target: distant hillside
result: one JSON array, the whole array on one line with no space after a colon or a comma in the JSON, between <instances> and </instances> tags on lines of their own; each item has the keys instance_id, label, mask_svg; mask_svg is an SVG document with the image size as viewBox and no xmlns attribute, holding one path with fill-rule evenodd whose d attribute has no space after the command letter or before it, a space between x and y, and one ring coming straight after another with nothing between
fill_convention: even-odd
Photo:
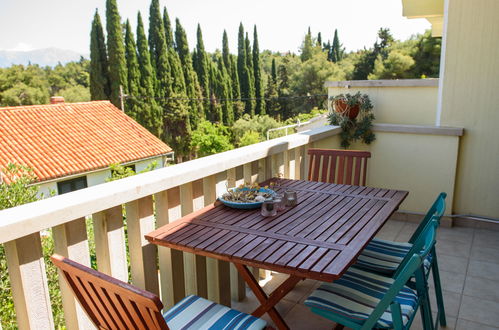
<instances>
[{"instance_id":1,"label":"distant hillside","mask_svg":"<svg viewBox=\"0 0 499 330\"><path fill-rule=\"evenodd\" d=\"M21 64L26 65L31 62L31 64L37 64L41 66L56 66L59 62L62 64L73 61L79 61L81 56L88 58L88 54L81 54L73 51L54 48L46 48L44 49L40 49L29 51L20 51L0 50L0 67L8 67L14 64Z\"/></svg>"}]
</instances>

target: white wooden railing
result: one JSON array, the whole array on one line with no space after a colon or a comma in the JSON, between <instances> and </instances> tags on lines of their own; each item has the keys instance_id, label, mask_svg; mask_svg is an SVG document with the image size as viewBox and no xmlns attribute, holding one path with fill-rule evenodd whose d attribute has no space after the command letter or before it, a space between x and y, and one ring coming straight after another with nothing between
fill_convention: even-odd
<instances>
[{"instance_id":1,"label":"white wooden railing","mask_svg":"<svg viewBox=\"0 0 499 330\"><path fill-rule=\"evenodd\" d=\"M126 212L126 226L132 284L160 295L165 306L170 307L186 295L194 293L230 306L231 299L241 299L245 295L244 284L227 262L212 259L148 244L143 235L154 229L213 202L226 188L235 186L241 182L259 182L282 173L286 178L304 178L306 166L306 150L312 143L339 133L339 128L327 126L306 132L299 133L187 162L165 168L6 210L0 211L0 243L4 243L19 329L50 329L54 327L40 237L40 232L51 227L55 245L55 252L90 266L89 240L87 236L85 220L90 215L93 223L95 247L98 269L119 279L128 281L128 269L123 208ZM66 324L69 329L92 328L91 324L76 302L66 283L60 282Z\"/></svg>"}]
</instances>

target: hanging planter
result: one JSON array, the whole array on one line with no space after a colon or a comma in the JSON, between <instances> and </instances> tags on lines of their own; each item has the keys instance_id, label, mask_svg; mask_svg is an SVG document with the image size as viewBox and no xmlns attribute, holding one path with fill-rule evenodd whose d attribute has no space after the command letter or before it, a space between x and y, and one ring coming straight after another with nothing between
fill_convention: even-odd
<instances>
[{"instance_id":1,"label":"hanging planter","mask_svg":"<svg viewBox=\"0 0 499 330\"><path fill-rule=\"evenodd\" d=\"M372 129L372 123L375 118L372 110L373 106L367 94L362 94L359 92L353 95L348 93L330 97L331 107L333 110L329 116L329 120L330 124L339 126L343 129L340 134L341 140L341 146L346 149L355 141L361 139L364 143L369 144L376 139Z\"/></svg>"}]
</instances>

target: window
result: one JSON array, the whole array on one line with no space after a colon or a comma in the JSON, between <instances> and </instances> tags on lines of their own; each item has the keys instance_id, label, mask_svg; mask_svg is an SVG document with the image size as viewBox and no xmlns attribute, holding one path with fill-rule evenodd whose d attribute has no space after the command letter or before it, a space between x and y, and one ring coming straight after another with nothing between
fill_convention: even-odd
<instances>
[{"instance_id":1,"label":"window","mask_svg":"<svg viewBox=\"0 0 499 330\"><path fill-rule=\"evenodd\" d=\"M58 191L59 195L78 190L83 189L87 187L87 181L86 176L82 176L84 177L81 177L69 180L63 181L57 183Z\"/></svg>"}]
</instances>

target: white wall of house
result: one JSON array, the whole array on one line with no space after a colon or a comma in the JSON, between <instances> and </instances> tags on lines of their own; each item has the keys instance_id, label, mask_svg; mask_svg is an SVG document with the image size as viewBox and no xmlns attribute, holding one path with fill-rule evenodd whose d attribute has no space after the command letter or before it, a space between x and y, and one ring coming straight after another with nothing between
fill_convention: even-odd
<instances>
[{"instance_id":1,"label":"white wall of house","mask_svg":"<svg viewBox=\"0 0 499 330\"><path fill-rule=\"evenodd\" d=\"M87 177L87 183L88 187L97 185L103 183L105 183L107 178L111 177L111 170L108 168L100 170L91 172L83 173L76 175L64 177L60 178L56 180L44 183L39 184L39 196L49 196L52 190L57 194L57 183L63 181L85 176ZM157 157L155 158L149 159L131 163L127 163L126 165L135 165L136 172L139 172L143 170L150 164L154 161L158 162L157 163L157 168L165 167L165 162L164 157Z\"/></svg>"}]
</instances>

